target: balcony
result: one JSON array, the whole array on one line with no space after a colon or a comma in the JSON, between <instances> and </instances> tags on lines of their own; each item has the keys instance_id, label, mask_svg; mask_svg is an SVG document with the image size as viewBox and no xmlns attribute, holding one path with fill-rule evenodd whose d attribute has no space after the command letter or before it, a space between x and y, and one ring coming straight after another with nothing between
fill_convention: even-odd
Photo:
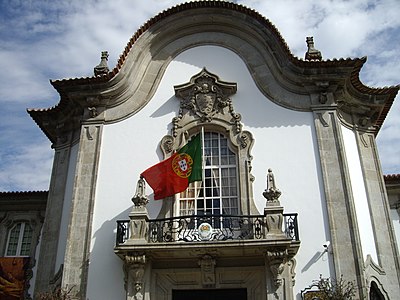
<instances>
[{"instance_id":1,"label":"balcony","mask_svg":"<svg viewBox=\"0 0 400 300\"><path fill-rule=\"evenodd\" d=\"M272 174L270 174L267 188L262 195L267 199L263 214L241 215L209 214L178 216L150 220L146 206L149 200L139 179L136 193L132 200L134 204L127 220L117 221L115 253L123 261L129 296L141 291L144 278L151 279L157 287L156 295L164 298L174 290L187 289L215 289L239 287L246 287L251 295L262 294L261 286L266 284L265 288L276 295L286 295L291 294L295 276L295 256L300 246L297 213L286 214L278 199L281 193L275 186ZM159 214L164 215L173 210L166 210Z\"/></svg>"},{"instance_id":2,"label":"balcony","mask_svg":"<svg viewBox=\"0 0 400 300\"><path fill-rule=\"evenodd\" d=\"M222 215L190 215L170 218L147 220L148 233L146 237L148 243L163 243L186 242L224 241L245 240L260 240L267 239L268 232L264 215L250 215L246 216ZM297 220L297 213L283 214L284 221L282 231L287 239L291 241L299 241L299 236ZM121 220L117 222L116 247L122 246L131 237L130 220Z\"/></svg>"}]
</instances>

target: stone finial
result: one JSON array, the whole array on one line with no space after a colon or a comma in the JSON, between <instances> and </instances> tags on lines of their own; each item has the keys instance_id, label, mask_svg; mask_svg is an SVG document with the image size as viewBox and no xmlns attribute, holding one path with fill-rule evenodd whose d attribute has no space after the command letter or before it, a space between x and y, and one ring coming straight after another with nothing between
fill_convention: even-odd
<instances>
[{"instance_id":1,"label":"stone finial","mask_svg":"<svg viewBox=\"0 0 400 300\"><path fill-rule=\"evenodd\" d=\"M145 193L145 190L146 184L144 179L141 175L137 183L136 192L132 200L136 208L137 207L145 207L146 205L149 201Z\"/></svg>"},{"instance_id":2,"label":"stone finial","mask_svg":"<svg viewBox=\"0 0 400 300\"><path fill-rule=\"evenodd\" d=\"M102 51L101 54L101 60L99 64L95 67L94 68L94 72L95 76L103 75L108 73L109 72L109 68L107 63L108 59L109 56L108 51Z\"/></svg>"},{"instance_id":3,"label":"stone finial","mask_svg":"<svg viewBox=\"0 0 400 300\"><path fill-rule=\"evenodd\" d=\"M322 59L322 55L320 51L314 48L314 44L313 37L306 37L306 41L308 49L306 53L305 54L305 60L311 61L316 60L321 61Z\"/></svg>"},{"instance_id":4,"label":"stone finial","mask_svg":"<svg viewBox=\"0 0 400 300\"><path fill-rule=\"evenodd\" d=\"M267 180L267 187L265 191L264 190L263 195L267 200L267 202L278 202L281 194L281 192L280 190L276 188L275 179L271 169L268 169Z\"/></svg>"}]
</instances>

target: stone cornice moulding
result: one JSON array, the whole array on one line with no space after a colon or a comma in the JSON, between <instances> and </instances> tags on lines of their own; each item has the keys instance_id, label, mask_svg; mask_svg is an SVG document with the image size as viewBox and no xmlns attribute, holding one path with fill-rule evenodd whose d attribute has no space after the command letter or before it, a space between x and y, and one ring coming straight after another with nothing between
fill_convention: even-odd
<instances>
[{"instance_id":1,"label":"stone cornice moulding","mask_svg":"<svg viewBox=\"0 0 400 300\"><path fill-rule=\"evenodd\" d=\"M328 83L328 89L343 91L341 96L343 111L351 111L352 104L346 109L347 98L360 105L374 93L380 96L378 103L364 103L369 107L376 104L380 109L374 120L382 122L399 88L372 89L362 85L357 77L366 58L313 62L299 60L292 55L277 30L258 14L244 7L240 10L234 4L224 5L205 0L202 8L190 9L183 5L181 10L161 17L138 36L134 43L130 42L130 48L124 52L124 59L117 73L107 81L100 81L94 78L53 81L53 85L61 95L60 103L54 108L49 110L30 110L29 113L51 140L58 133L50 129L59 126L61 116L65 116L68 107L80 107L80 110L74 110L67 119L72 121L64 130L78 129L81 121L91 118L94 123L99 117L106 123L114 123L132 116L145 106L153 96L169 63L178 55L188 49L199 46L210 45L223 47L232 51L239 55L246 65L260 91L275 103L286 108L301 111L310 111L310 106L321 100L321 87L315 82L324 81ZM84 113L82 108L87 108L87 97L99 97L103 100L101 113L92 115ZM54 118L43 118L43 114L51 114ZM91 111L98 108L91 106ZM50 122L45 124L44 119Z\"/></svg>"}]
</instances>

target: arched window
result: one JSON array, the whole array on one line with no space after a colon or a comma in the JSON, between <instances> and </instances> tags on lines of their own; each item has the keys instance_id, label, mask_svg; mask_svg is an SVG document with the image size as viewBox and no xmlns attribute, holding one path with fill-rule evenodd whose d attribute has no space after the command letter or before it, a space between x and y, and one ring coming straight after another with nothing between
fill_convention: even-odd
<instances>
[{"instance_id":1,"label":"arched window","mask_svg":"<svg viewBox=\"0 0 400 300\"><path fill-rule=\"evenodd\" d=\"M258 214L253 198L253 190L252 185L254 178L251 172L251 162L252 158L250 151L254 142L252 135L249 131L243 130L241 122L241 115L235 111L230 96L236 92L236 83L220 81L218 77L204 69L200 73L196 74L185 84L174 86L176 98L180 101L179 113L172 120L171 135L167 135L162 138L160 146L165 158L170 157L175 149L181 149L190 137L204 130L204 146L203 181L190 184L187 190L178 196L178 201L170 202L165 200L157 218L164 218L188 215L201 215L208 214L219 215Z\"/></svg>"},{"instance_id":2,"label":"arched window","mask_svg":"<svg viewBox=\"0 0 400 300\"><path fill-rule=\"evenodd\" d=\"M203 180L191 183L185 192L181 193L179 199L179 216L198 214L199 215L235 215L239 214L238 194L237 155L230 149L228 140L223 134L215 132L205 132L203 138L202 146L203 156Z\"/></svg>"},{"instance_id":3,"label":"arched window","mask_svg":"<svg viewBox=\"0 0 400 300\"><path fill-rule=\"evenodd\" d=\"M370 300L384 300L385 298L378 287L376 283L374 281L372 282L371 283L369 295Z\"/></svg>"},{"instance_id":4,"label":"arched window","mask_svg":"<svg viewBox=\"0 0 400 300\"><path fill-rule=\"evenodd\" d=\"M29 224L24 222L20 222L15 224L9 231L6 250L6 256L29 256L30 254L32 240L33 234L33 229Z\"/></svg>"}]
</instances>

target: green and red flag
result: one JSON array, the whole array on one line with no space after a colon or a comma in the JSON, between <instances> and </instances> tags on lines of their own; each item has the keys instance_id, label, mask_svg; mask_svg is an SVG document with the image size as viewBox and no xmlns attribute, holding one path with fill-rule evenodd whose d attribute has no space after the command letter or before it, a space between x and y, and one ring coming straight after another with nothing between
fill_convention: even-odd
<instances>
[{"instance_id":1,"label":"green and red flag","mask_svg":"<svg viewBox=\"0 0 400 300\"><path fill-rule=\"evenodd\" d=\"M202 180L202 160L201 137L199 133L191 139L187 144L169 158L149 168L140 174L152 188L154 192L154 200L162 199L183 191L188 187L189 183Z\"/></svg>"}]
</instances>

